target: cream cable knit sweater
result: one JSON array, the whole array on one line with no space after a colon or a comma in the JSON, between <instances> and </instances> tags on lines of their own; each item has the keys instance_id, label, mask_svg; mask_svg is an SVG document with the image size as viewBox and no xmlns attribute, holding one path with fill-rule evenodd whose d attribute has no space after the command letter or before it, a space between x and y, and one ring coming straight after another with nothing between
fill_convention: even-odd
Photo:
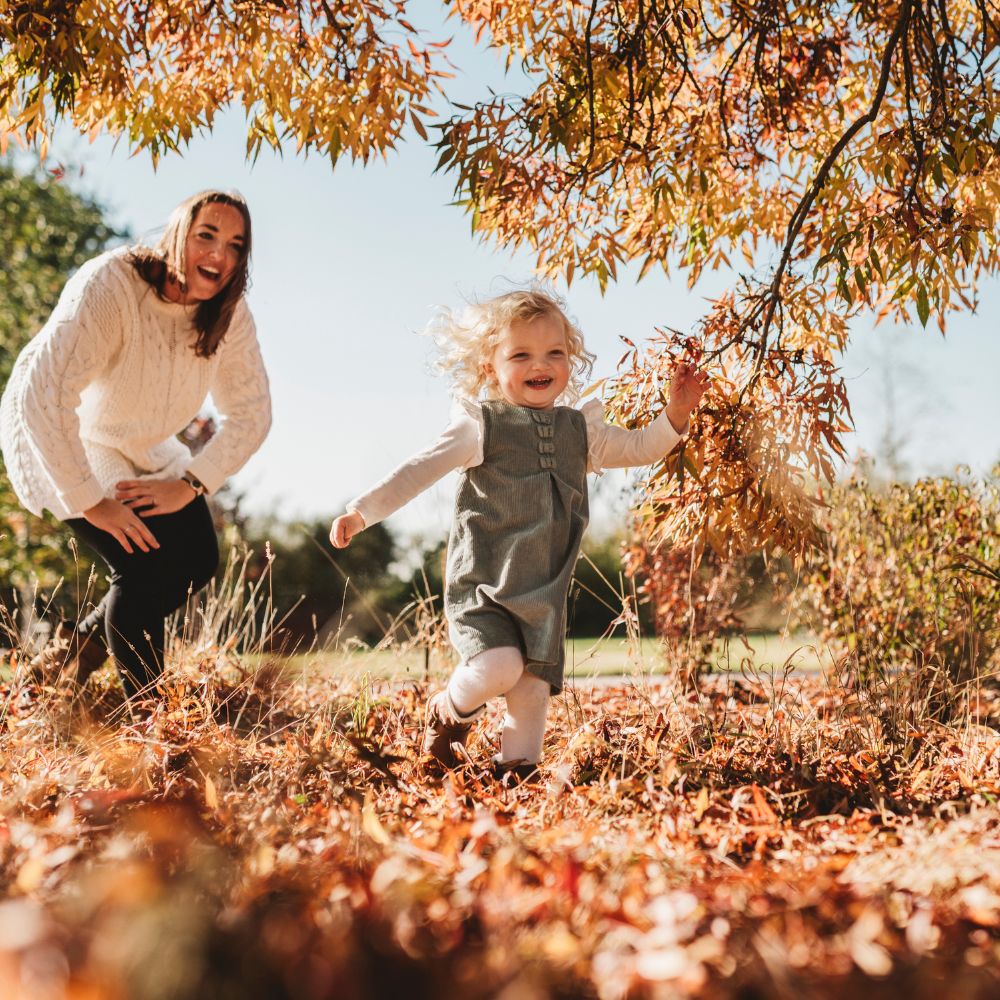
<instances>
[{"instance_id":1,"label":"cream cable knit sweater","mask_svg":"<svg viewBox=\"0 0 1000 1000\"><path fill-rule=\"evenodd\" d=\"M0 404L0 442L10 481L23 505L37 515L46 507L61 519L73 517L114 493L117 481L130 478L176 478L188 469L213 493L256 452L270 428L270 396L252 317L244 301L239 304L224 339L212 358L199 358L193 351L192 307L162 301L125 259L125 247L90 260L68 281L49 321L20 354ZM175 436L200 410L210 392L223 420L221 428L196 458Z\"/></svg>"}]
</instances>

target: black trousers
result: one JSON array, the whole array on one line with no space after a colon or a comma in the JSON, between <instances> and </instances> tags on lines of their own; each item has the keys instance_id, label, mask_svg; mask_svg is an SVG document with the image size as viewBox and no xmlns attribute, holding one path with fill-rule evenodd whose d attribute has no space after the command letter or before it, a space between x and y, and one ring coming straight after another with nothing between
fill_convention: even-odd
<instances>
[{"instance_id":1,"label":"black trousers","mask_svg":"<svg viewBox=\"0 0 1000 1000\"><path fill-rule=\"evenodd\" d=\"M106 562L111 571L110 588L101 603L76 626L83 635L102 630L130 698L154 684L162 672L165 640L165 618L185 603L188 593L200 590L215 574L219 559L218 543L208 506L200 495L179 511L144 519L161 547L144 552L135 547L130 555L113 536L81 518L68 519L65 524Z\"/></svg>"}]
</instances>

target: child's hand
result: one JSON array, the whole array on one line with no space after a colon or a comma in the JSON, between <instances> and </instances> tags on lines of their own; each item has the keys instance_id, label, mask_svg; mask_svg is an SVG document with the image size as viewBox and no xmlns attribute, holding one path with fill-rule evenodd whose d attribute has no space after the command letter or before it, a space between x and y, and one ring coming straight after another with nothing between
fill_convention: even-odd
<instances>
[{"instance_id":1,"label":"child's hand","mask_svg":"<svg viewBox=\"0 0 1000 1000\"><path fill-rule=\"evenodd\" d=\"M670 382L667 415L676 430L680 431L686 426L690 414L695 408L706 391L709 380L706 373L698 371L693 365L682 361L675 369Z\"/></svg>"},{"instance_id":2,"label":"child's hand","mask_svg":"<svg viewBox=\"0 0 1000 1000\"><path fill-rule=\"evenodd\" d=\"M364 529L366 525L360 514L352 511L336 518L333 523L330 534L330 542L336 548L343 548L348 545L352 537Z\"/></svg>"}]
</instances>

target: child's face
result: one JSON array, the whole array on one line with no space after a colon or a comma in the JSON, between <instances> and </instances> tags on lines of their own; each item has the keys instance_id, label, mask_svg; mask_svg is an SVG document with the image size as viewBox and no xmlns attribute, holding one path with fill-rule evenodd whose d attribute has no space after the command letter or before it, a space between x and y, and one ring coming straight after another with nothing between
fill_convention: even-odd
<instances>
[{"instance_id":1,"label":"child's face","mask_svg":"<svg viewBox=\"0 0 1000 1000\"><path fill-rule=\"evenodd\" d=\"M550 409L566 387L570 377L570 365L565 334L561 323L553 317L543 315L527 322L513 323L504 333L490 360L485 366L487 374L493 378L504 398L514 404L540 409Z\"/></svg>"}]
</instances>

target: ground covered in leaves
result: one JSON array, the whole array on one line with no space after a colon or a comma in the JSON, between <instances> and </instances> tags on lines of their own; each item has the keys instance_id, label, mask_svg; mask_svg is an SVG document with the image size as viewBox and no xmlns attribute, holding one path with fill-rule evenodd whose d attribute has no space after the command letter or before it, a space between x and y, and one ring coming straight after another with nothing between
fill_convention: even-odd
<instances>
[{"instance_id":1,"label":"ground covered in leaves","mask_svg":"<svg viewBox=\"0 0 1000 1000\"><path fill-rule=\"evenodd\" d=\"M483 766L437 775L416 751L427 692L421 685L342 681L327 675L285 681L271 668L249 674L238 663L209 660L173 672L161 705L149 720L124 720L89 694L8 686L3 693L0 788L0 997L358 999L372 997L532 1000L561 997L995 997L1000 991L1000 701L989 688L975 693L958 724L918 726L884 691L849 692L817 677L713 677L684 695L676 684L643 682L574 689L552 706L544 766L538 780L511 789L491 778L485 766L497 736L499 705L476 735L470 752Z\"/></svg>"}]
</instances>

